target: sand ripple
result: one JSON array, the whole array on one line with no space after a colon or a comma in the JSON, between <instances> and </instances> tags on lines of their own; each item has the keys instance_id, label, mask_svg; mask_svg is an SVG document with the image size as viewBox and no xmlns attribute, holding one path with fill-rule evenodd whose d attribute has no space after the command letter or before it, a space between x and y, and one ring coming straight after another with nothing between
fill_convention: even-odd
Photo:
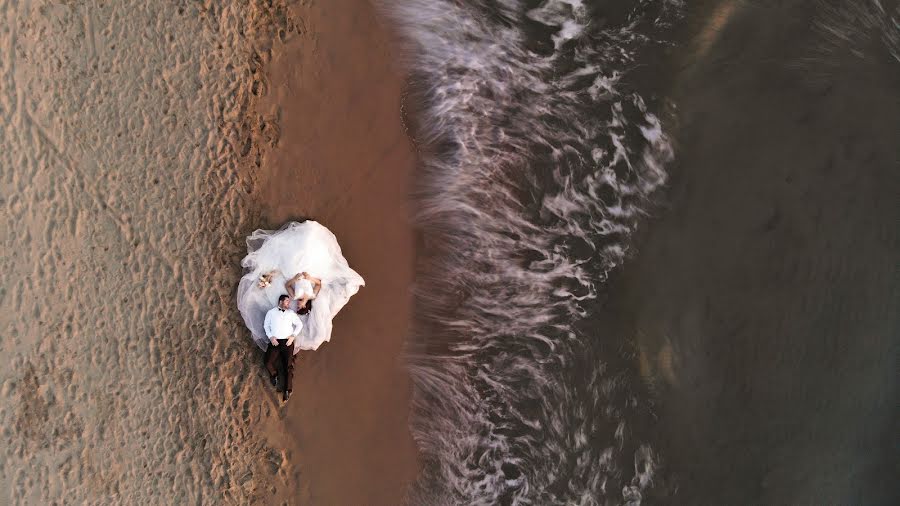
<instances>
[{"instance_id":1,"label":"sand ripple","mask_svg":"<svg viewBox=\"0 0 900 506\"><path fill-rule=\"evenodd\" d=\"M259 360L232 307L243 236L257 224L249 200L261 146L278 142L278 124L271 118L251 117L254 100L268 91L261 70L272 48L298 31L283 7L260 7L264 2L170 3L134 1L0 4L0 167L0 238L4 252L0 261L0 324L4 359L0 365L0 422L3 432L0 462L0 503L49 504L53 501L118 503L245 502L281 494L296 473L279 444L260 435L282 431L273 395L260 378Z\"/></svg>"}]
</instances>

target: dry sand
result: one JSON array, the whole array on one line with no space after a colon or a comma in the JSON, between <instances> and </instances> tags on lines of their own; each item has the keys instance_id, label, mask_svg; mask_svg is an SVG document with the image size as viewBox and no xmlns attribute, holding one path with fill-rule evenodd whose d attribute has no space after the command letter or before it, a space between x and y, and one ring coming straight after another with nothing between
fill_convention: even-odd
<instances>
[{"instance_id":1,"label":"dry sand","mask_svg":"<svg viewBox=\"0 0 900 506\"><path fill-rule=\"evenodd\" d=\"M385 57L383 41L364 6L352 13L305 7L309 23L275 2L148 2L127 0L104 2L0 2L0 219L1 262L0 325L4 359L0 365L0 503L306 503L395 503L414 468L414 452L405 428L406 381L396 357L405 331L410 252L402 198L411 160L397 125L398 78L377 64ZM339 234L351 262L369 284L338 318L333 342L302 361L295 400L283 411L262 372L260 355L241 324L233 299L247 232L303 213L315 216ZM265 220L260 221L256 187L278 180L316 192L266 194ZM265 111L275 111L277 100L291 100L279 114L257 114L256 100L271 90ZM317 28L355 31L344 46L339 32L317 37ZM268 83L261 70L274 58L282 63ZM317 109L312 94L328 90ZM343 68L348 51L358 66ZM282 145L267 159L264 152L280 141ZM326 14L342 19L319 25ZM368 83L342 82L358 76ZM264 159L276 165L261 171Z\"/></svg>"}]
</instances>

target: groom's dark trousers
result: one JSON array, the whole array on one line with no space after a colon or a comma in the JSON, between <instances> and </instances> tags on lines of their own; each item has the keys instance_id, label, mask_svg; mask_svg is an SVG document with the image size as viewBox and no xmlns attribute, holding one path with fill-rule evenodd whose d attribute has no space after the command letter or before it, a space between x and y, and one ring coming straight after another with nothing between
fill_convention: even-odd
<instances>
[{"instance_id":1,"label":"groom's dark trousers","mask_svg":"<svg viewBox=\"0 0 900 506\"><path fill-rule=\"evenodd\" d=\"M276 363L280 359L285 369L286 379L284 385L284 390L292 390L292 384L294 365L294 345L296 345L296 341L290 346L287 345L287 339L278 339L278 346L274 347L270 344L267 351L266 367L270 375L274 376L278 374Z\"/></svg>"}]
</instances>

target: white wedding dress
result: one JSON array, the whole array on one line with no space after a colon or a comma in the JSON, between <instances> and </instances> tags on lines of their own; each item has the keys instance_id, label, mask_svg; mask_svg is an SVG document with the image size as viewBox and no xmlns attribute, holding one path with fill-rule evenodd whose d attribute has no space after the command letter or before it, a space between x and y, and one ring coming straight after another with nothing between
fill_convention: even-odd
<instances>
[{"instance_id":1,"label":"white wedding dress","mask_svg":"<svg viewBox=\"0 0 900 506\"><path fill-rule=\"evenodd\" d=\"M332 319L364 283L363 278L348 266L335 236L327 228L315 221L306 221L302 223L290 222L277 231L257 230L247 238L248 254L242 261L245 272L239 284L237 295L238 308L257 345L264 351L270 344L263 329L263 325L266 312L277 305L279 296L286 293L285 282L301 271L321 279L322 285L312 304L312 310L306 315L302 315L303 327L295 348L295 353L300 350L315 350L324 342L329 341L332 333ZM274 271L270 284L264 288L259 287L260 276ZM292 301L292 309L296 309L296 301Z\"/></svg>"}]
</instances>

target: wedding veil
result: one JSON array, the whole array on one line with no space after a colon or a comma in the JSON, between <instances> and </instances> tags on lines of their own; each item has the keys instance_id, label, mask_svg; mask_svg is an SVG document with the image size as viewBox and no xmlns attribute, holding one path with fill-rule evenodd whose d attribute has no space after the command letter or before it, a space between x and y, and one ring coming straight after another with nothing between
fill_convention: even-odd
<instances>
[{"instance_id":1,"label":"wedding veil","mask_svg":"<svg viewBox=\"0 0 900 506\"><path fill-rule=\"evenodd\" d=\"M279 296L286 293L285 282L299 272L305 272L322 280L322 287L314 300L309 314L301 317L304 325L295 347L295 353L300 350L315 350L324 342L329 341L332 333L332 319L364 283L363 277L350 268L333 233L316 221L290 222L277 231L257 229L247 239L248 254L242 261L245 272L238 286L237 297L238 308L257 345L264 351L270 344L262 327L266 312L276 306ZM268 286L259 287L261 276L272 273Z\"/></svg>"}]
</instances>

